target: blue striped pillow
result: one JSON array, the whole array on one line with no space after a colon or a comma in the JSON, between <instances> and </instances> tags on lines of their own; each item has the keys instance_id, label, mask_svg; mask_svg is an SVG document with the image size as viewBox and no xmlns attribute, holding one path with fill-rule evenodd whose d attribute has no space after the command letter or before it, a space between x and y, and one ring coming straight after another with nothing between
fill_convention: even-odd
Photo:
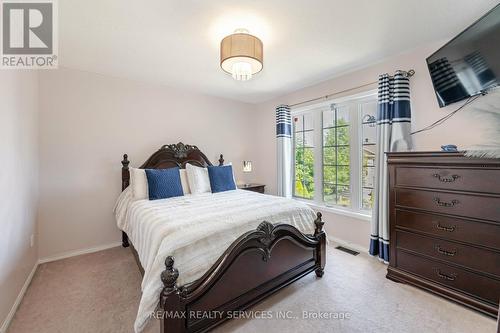
<instances>
[{"instance_id":1,"label":"blue striped pillow","mask_svg":"<svg viewBox=\"0 0 500 333\"><path fill-rule=\"evenodd\" d=\"M231 190L235 190L236 186L234 180L233 172L231 164L226 166L208 166L208 171L211 189L213 193L221 192Z\"/></svg>"},{"instance_id":2,"label":"blue striped pillow","mask_svg":"<svg viewBox=\"0 0 500 333\"><path fill-rule=\"evenodd\" d=\"M163 199L172 197L183 196L183 191L180 176L180 172L178 167L173 168L165 169L145 169L148 183L149 196L149 200Z\"/></svg>"}]
</instances>

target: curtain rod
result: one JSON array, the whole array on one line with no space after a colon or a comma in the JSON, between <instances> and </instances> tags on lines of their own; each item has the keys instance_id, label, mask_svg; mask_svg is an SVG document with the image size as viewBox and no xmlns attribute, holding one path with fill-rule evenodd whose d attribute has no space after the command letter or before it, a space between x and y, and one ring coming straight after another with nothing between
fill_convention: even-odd
<instances>
[{"instance_id":1,"label":"curtain rod","mask_svg":"<svg viewBox=\"0 0 500 333\"><path fill-rule=\"evenodd\" d=\"M294 107L316 101L321 100L327 100L332 97L336 95L354 90L361 88L378 83L378 79L377 81L375 81L364 84L351 88L336 92L332 93L319 97L304 101L300 102L290 105L290 107ZM401 72L406 73L405 76L409 78L410 77L411 77L415 74L415 70L411 69L407 71L403 71Z\"/></svg>"}]
</instances>

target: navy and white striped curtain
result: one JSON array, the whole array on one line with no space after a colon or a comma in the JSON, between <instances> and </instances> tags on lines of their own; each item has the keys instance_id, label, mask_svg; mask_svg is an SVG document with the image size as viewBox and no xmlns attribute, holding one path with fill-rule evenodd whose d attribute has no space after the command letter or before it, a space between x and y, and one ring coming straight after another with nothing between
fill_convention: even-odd
<instances>
[{"instance_id":1,"label":"navy and white striped curtain","mask_svg":"<svg viewBox=\"0 0 500 333\"><path fill-rule=\"evenodd\" d=\"M287 105L279 105L276 109L276 125L277 147L277 174L278 178L277 189L277 195L285 197L292 197L292 136L291 113L290 107Z\"/></svg>"},{"instance_id":2,"label":"navy and white striped curtain","mask_svg":"<svg viewBox=\"0 0 500 333\"><path fill-rule=\"evenodd\" d=\"M389 216L388 193L388 174L387 161L385 152L404 151L412 150L411 129L411 121L410 90L409 79L406 72L402 71L396 71L395 75L384 74L379 76L378 89L377 139L375 192L375 196L371 228L370 255L377 255L380 259L387 263L389 262Z\"/></svg>"}]
</instances>

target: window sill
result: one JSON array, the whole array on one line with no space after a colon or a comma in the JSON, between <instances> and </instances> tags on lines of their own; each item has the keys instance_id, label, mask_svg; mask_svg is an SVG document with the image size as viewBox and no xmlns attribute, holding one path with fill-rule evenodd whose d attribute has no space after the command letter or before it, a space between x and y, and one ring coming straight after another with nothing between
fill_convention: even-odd
<instances>
[{"instance_id":1,"label":"window sill","mask_svg":"<svg viewBox=\"0 0 500 333\"><path fill-rule=\"evenodd\" d=\"M365 212L354 211L346 208L346 209L335 207L323 205L317 203L310 200L302 199L293 197L293 199L307 204L312 208L318 209L324 211L331 213L345 216L353 218L360 220L371 222L372 218L371 214L363 213Z\"/></svg>"}]
</instances>

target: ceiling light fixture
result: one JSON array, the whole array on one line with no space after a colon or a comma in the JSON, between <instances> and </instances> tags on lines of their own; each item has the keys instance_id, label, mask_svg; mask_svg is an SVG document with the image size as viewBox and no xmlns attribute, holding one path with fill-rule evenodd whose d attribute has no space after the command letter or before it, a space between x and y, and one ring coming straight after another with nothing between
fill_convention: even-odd
<instances>
[{"instance_id":1,"label":"ceiling light fixture","mask_svg":"<svg viewBox=\"0 0 500 333\"><path fill-rule=\"evenodd\" d=\"M233 77L235 80L242 81L250 80L253 75L261 71L263 67L263 42L258 38L249 34L248 30L244 29L237 29L234 33L226 37L221 41L220 54L220 64L222 69Z\"/></svg>"}]
</instances>

